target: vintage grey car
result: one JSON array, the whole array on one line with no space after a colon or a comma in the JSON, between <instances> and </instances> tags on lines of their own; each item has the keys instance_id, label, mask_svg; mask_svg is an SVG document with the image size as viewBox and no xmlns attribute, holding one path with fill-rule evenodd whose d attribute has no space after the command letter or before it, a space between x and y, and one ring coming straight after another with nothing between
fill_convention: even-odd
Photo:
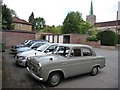
<instances>
[{"instance_id":1,"label":"vintage grey car","mask_svg":"<svg viewBox=\"0 0 120 90\"><path fill-rule=\"evenodd\" d=\"M59 47L56 53L55 54L51 54L42 56L39 57L39 56L28 58L29 59L27 63L28 63L27 71L36 79L45 82L47 82L49 86L54 86L58 85L60 81L62 78L66 78L82 74L87 73L91 73L89 74L93 76L96 75L98 73L99 69L103 69L101 68L105 67L105 57L101 56L97 56L94 51L93 48L87 45L77 44L59 44Z\"/></svg>"}]
</instances>

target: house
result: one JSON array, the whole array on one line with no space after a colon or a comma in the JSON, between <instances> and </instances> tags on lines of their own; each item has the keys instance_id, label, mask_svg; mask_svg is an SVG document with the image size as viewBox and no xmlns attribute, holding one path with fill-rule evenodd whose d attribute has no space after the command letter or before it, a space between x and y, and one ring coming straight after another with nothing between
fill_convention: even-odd
<instances>
[{"instance_id":1,"label":"house","mask_svg":"<svg viewBox=\"0 0 120 90\"><path fill-rule=\"evenodd\" d=\"M32 24L22 19L20 19L17 17L13 17L12 20L14 26L14 30L19 30L32 31Z\"/></svg>"}]
</instances>

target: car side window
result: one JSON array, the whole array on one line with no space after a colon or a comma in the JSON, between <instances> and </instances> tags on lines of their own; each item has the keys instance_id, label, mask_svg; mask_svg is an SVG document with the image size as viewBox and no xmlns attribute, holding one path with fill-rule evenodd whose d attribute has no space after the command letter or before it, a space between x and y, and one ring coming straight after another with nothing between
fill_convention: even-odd
<instances>
[{"instance_id":1,"label":"car side window","mask_svg":"<svg viewBox=\"0 0 120 90\"><path fill-rule=\"evenodd\" d=\"M72 49L70 56L71 57L80 57L81 55L81 49Z\"/></svg>"},{"instance_id":2,"label":"car side window","mask_svg":"<svg viewBox=\"0 0 120 90\"><path fill-rule=\"evenodd\" d=\"M68 47L60 46L57 52L57 54L61 55L62 56L67 57L69 53L70 49Z\"/></svg>"},{"instance_id":3,"label":"car side window","mask_svg":"<svg viewBox=\"0 0 120 90\"><path fill-rule=\"evenodd\" d=\"M86 48L82 48L83 57L84 56L92 56L92 53L90 49Z\"/></svg>"}]
</instances>

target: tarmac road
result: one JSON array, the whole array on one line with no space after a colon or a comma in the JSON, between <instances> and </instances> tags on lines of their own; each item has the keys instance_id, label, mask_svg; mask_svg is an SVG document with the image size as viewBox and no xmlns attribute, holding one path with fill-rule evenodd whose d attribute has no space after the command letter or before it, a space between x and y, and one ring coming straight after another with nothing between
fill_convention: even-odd
<instances>
[{"instance_id":1,"label":"tarmac road","mask_svg":"<svg viewBox=\"0 0 120 90\"><path fill-rule=\"evenodd\" d=\"M69 78L67 79L62 80L62 82L57 86L53 88L118 88L118 52L117 50L113 50L97 49L95 48L96 53L98 54L106 57L106 67L101 70L100 71L97 76L91 76L88 74L78 76ZM10 50L5 50L7 51L3 53L3 68L2 87L5 88L49 88L45 83L38 81L31 77L28 73L26 69L27 68L19 67L21 66L16 66L15 61L12 54L8 54L10 53Z\"/></svg>"}]
</instances>

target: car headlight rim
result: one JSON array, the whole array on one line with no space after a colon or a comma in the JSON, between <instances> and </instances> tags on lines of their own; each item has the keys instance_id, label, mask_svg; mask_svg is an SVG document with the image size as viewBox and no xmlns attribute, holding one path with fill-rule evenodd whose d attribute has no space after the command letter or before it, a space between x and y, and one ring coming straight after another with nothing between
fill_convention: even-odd
<instances>
[{"instance_id":1,"label":"car headlight rim","mask_svg":"<svg viewBox=\"0 0 120 90\"><path fill-rule=\"evenodd\" d=\"M18 59L20 60L24 60L26 58L23 56L19 56Z\"/></svg>"}]
</instances>

